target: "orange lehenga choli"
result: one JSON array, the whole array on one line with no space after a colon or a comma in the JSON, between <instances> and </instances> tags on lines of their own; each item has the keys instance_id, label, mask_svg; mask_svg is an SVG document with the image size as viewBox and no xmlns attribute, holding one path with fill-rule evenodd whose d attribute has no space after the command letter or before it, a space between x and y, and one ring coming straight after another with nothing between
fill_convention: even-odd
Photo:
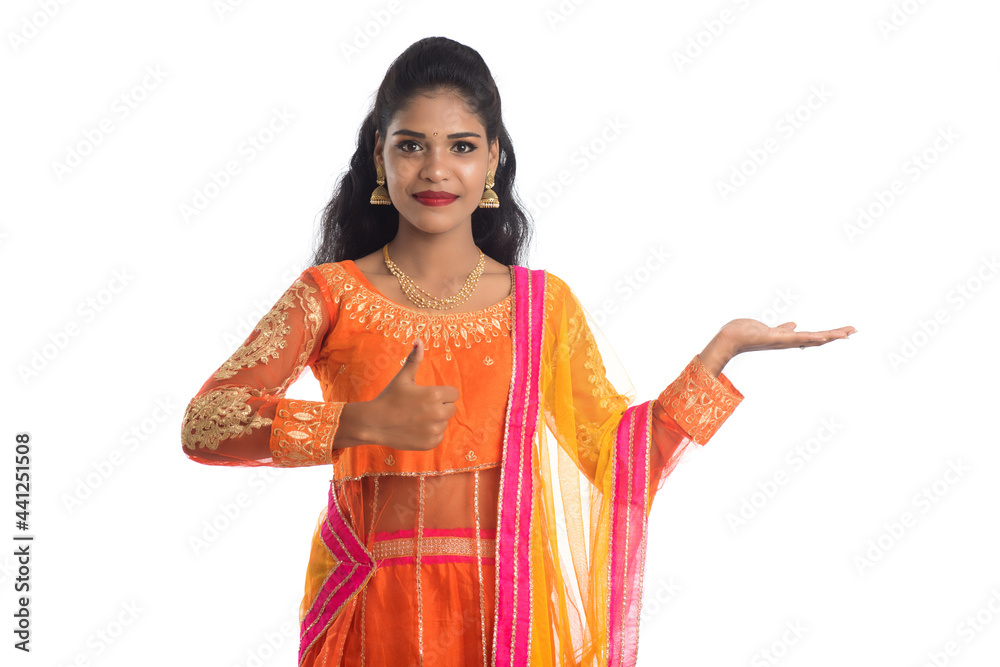
<instances>
[{"instance_id":1,"label":"orange lehenga choli","mask_svg":"<svg viewBox=\"0 0 1000 667\"><path fill-rule=\"evenodd\" d=\"M695 357L657 398L632 406L634 396L626 375L612 381L606 359L620 372L603 336L565 282L549 272L511 265L511 295L482 311L439 314L408 308L381 295L351 260L309 267L296 279L235 353L212 375L186 407L182 430L183 449L192 460L209 465L331 466L332 482L313 537L300 612L299 667L345 665L633 665L636 657L648 515L654 495L691 442L704 446L744 397L723 374L715 377ZM425 353L415 375L418 385L455 385L461 394L439 447L415 453L373 444L337 450L331 446L345 402L373 400L398 372L417 335L425 340ZM284 393L308 365L322 386L323 401L295 400Z\"/></svg>"}]
</instances>

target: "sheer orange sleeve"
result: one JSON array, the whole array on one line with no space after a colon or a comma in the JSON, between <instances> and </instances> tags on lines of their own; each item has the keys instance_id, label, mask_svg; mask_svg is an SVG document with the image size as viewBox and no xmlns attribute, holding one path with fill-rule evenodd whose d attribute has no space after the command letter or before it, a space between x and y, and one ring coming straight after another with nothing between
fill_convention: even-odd
<instances>
[{"instance_id":1,"label":"sheer orange sleeve","mask_svg":"<svg viewBox=\"0 0 1000 667\"><path fill-rule=\"evenodd\" d=\"M185 454L193 461L209 465L297 467L333 463L342 451L332 447L344 403L298 400L285 397L286 390L319 355L324 338L335 324L328 287L308 269L297 278L259 322L241 346L215 371L189 403L183 416L181 439Z\"/></svg>"},{"instance_id":2,"label":"sheer orange sleeve","mask_svg":"<svg viewBox=\"0 0 1000 667\"><path fill-rule=\"evenodd\" d=\"M550 273L546 300L548 340L552 341L543 358L543 407L546 423L564 450L589 480L599 488L612 454L618 426L625 411L635 399L634 392L621 393L613 384L585 310L566 283ZM651 478L660 483L676 464L684 450L691 442L702 445L707 443L744 398L724 374L714 377L695 356L679 375L652 403L652 429L650 458ZM620 386L628 384L627 374L613 361L612 369L618 372ZM606 341L605 351L612 352Z\"/></svg>"},{"instance_id":3,"label":"sheer orange sleeve","mask_svg":"<svg viewBox=\"0 0 1000 667\"><path fill-rule=\"evenodd\" d=\"M714 378L696 356L658 398L632 406L635 395L628 377L597 325L588 325L588 314L564 281L548 272L546 287L544 342L540 371L542 412L546 427L539 432L542 521L536 539L554 554L535 563L535 568L551 567L555 600L550 618L536 611L537 637L555 636L552 646L532 641L533 656L540 665L555 646L582 647L582 654L563 654L562 661L574 664L618 664L618 652L636 644L648 518L654 497L692 442L705 445L743 398L723 374ZM572 567L563 571L551 545L567 544ZM551 433L559 446L548 448L546 430ZM551 491L557 479L558 495Z\"/></svg>"}]
</instances>

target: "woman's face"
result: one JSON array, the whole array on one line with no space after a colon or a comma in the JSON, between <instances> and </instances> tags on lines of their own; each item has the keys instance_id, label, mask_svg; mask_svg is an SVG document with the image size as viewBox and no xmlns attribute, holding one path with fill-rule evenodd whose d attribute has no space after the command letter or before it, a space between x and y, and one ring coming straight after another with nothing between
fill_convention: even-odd
<instances>
[{"instance_id":1,"label":"woman's face","mask_svg":"<svg viewBox=\"0 0 1000 667\"><path fill-rule=\"evenodd\" d=\"M487 171L496 169L498 158L498 141L487 146L485 129L475 114L470 113L459 96L451 92L439 92L431 96L418 95L390 121L385 138L376 133L375 161L382 165L386 175L386 186L393 204L400 214L400 220L431 234L449 230L462 223L471 224L471 215L478 205L484 191Z\"/></svg>"}]
</instances>

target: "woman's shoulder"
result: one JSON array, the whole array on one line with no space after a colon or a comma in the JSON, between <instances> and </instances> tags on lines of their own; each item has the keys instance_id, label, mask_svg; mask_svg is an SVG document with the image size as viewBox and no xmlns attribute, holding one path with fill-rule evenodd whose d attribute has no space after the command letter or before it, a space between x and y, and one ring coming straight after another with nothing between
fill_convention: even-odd
<instances>
[{"instance_id":1,"label":"woman's shoulder","mask_svg":"<svg viewBox=\"0 0 1000 667\"><path fill-rule=\"evenodd\" d=\"M567 283L558 275L548 270L544 270L547 288L553 290L565 291L570 289Z\"/></svg>"},{"instance_id":2,"label":"woman's shoulder","mask_svg":"<svg viewBox=\"0 0 1000 667\"><path fill-rule=\"evenodd\" d=\"M338 262L330 262L309 266L302 273L312 278L332 303L339 303L346 289L351 289L350 283L355 279L351 270L353 267L349 265L349 259Z\"/></svg>"},{"instance_id":3,"label":"woman's shoulder","mask_svg":"<svg viewBox=\"0 0 1000 667\"><path fill-rule=\"evenodd\" d=\"M351 260L344 260L337 262L330 262L314 265L307 268L306 272L322 278L327 281L337 281L338 277L350 275L347 265Z\"/></svg>"},{"instance_id":4,"label":"woman's shoulder","mask_svg":"<svg viewBox=\"0 0 1000 667\"><path fill-rule=\"evenodd\" d=\"M561 276L548 270L544 270L545 280L545 292L546 302L551 305L558 304L573 296L573 292L569 285Z\"/></svg>"}]
</instances>

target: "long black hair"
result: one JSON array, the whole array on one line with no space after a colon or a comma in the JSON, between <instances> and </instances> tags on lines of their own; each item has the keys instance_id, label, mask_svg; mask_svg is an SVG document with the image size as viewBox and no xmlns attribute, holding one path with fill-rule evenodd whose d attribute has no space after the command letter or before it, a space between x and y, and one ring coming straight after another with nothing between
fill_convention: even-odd
<instances>
[{"instance_id":1,"label":"long black hair","mask_svg":"<svg viewBox=\"0 0 1000 667\"><path fill-rule=\"evenodd\" d=\"M500 199L500 208L477 208L472 212L471 222L474 241L486 255L503 264L520 264L532 232L531 221L515 192L516 161L511 140L502 120L500 95L492 74L480 54L472 48L445 37L427 37L412 44L392 62L378 90L371 108L359 130L356 150L323 213L317 246L312 260L314 265L359 258L378 250L397 234L400 215L394 206L371 205L369 199L377 184L374 156L376 128L384 138L392 117L418 94L444 89L458 93L485 128L487 145L498 138L499 156L493 189Z\"/></svg>"}]
</instances>

